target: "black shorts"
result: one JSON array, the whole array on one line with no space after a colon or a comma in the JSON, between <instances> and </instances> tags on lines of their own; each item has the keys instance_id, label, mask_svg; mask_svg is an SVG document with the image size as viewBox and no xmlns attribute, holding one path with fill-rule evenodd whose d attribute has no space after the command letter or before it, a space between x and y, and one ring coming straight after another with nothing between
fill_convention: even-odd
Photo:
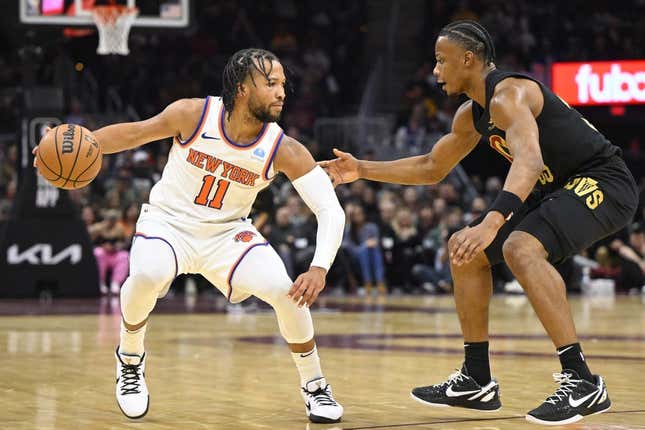
<instances>
[{"instance_id":1,"label":"black shorts","mask_svg":"<svg viewBox=\"0 0 645 430\"><path fill-rule=\"evenodd\" d=\"M495 239L485 251L491 265L497 264L503 261L502 247L511 232L516 230L526 232L537 238L548 253L548 260L555 264L588 247L597 241L621 229L629 223L634 215L638 204L638 192L634 179L620 156L613 156L571 178L565 186L541 198L533 200L529 199L518 213L513 216L499 231ZM475 225L481 222L482 216L470 224Z\"/></svg>"}]
</instances>

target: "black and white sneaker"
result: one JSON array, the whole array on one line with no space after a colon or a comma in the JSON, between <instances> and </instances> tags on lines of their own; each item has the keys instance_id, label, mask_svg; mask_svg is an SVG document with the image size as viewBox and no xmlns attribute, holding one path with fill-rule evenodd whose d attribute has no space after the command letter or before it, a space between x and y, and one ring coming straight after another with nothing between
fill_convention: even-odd
<instances>
[{"instance_id":1,"label":"black and white sneaker","mask_svg":"<svg viewBox=\"0 0 645 430\"><path fill-rule=\"evenodd\" d=\"M149 396L147 386L145 380L145 353L141 356L120 353L118 347L115 354L116 358L116 397L118 405L123 414L132 419L142 418L148 412L149 402Z\"/></svg>"},{"instance_id":2,"label":"black and white sneaker","mask_svg":"<svg viewBox=\"0 0 645 430\"><path fill-rule=\"evenodd\" d=\"M449 376L448 380L439 384L414 388L411 393L412 398L424 404L437 407L461 407L486 411L495 411L501 409L501 403L499 395L499 385L495 379L491 379L491 381L483 387L478 384L473 378L468 375L465 366Z\"/></svg>"},{"instance_id":3,"label":"black and white sneaker","mask_svg":"<svg viewBox=\"0 0 645 430\"><path fill-rule=\"evenodd\" d=\"M306 414L310 421L314 423L335 423L341 420L343 413L343 408L334 398L332 394L331 386L327 383L325 378L321 377L307 382L304 387L301 387L301 392L306 408Z\"/></svg>"},{"instance_id":4,"label":"black and white sneaker","mask_svg":"<svg viewBox=\"0 0 645 430\"><path fill-rule=\"evenodd\" d=\"M604 381L600 375L594 375L595 384L580 378L574 370L563 370L562 373L553 373L554 380L561 385L552 396L547 398L543 404L526 414L526 419L530 422L546 425L562 425L577 422L587 415L598 414L606 411L610 408L611 404Z\"/></svg>"}]
</instances>

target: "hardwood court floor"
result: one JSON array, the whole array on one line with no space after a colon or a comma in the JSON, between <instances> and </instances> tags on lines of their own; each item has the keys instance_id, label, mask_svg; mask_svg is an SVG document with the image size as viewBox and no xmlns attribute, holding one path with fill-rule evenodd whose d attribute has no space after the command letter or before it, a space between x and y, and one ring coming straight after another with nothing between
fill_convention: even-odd
<instances>
[{"instance_id":1,"label":"hardwood court floor","mask_svg":"<svg viewBox=\"0 0 645 430\"><path fill-rule=\"evenodd\" d=\"M491 340L493 372L500 382L503 410L485 415L453 408L435 409L414 402L409 395L411 387L443 381L462 361L462 343L451 297L418 297L376 298L328 298L313 312L323 369L346 413L339 425L308 425L298 390L298 377L287 348L278 336L274 314L263 309L227 308L223 300L205 296L186 304L183 297L161 301L150 321L146 345L148 351L147 380L151 395L150 413L141 421L129 421L119 412L114 397L114 349L118 341L119 319L116 300L56 301L49 305L22 301L0 301L0 429L345 429L539 429L522 417L556 389L550 373L560 369L552 347L524 296L495 297L491 309ZM609 299L572 298L572 305L577 325L591 368L605 377L613 404L612 411L572 425L568 429L645 429L645 304L640 296Z\"/></svg>"}]
</instances>

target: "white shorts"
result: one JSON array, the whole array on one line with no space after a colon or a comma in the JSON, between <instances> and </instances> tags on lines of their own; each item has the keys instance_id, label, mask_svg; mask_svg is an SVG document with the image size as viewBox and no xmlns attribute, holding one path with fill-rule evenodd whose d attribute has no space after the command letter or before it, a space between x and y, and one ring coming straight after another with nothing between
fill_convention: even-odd
<instances>
[{"instance_id":1,"label":"white shorts","mask_svg":"<svg viewBox=\"0 0 645 430\"><path fill-rule=\"evenodd\" d=\"M169 244L175 254L176 266L176 274L199 273L215 286L233 303L237 303L249 297L253 292L235 291L231 285L231 280L242 258L255 246L270 246L268 242L256 229L248 219L223 223L212 223L196 222L189 219L175 217L160 208L144 203L136 226L135 241L137 237L158 238ZM285 271L284 267L276 269Z\"/></svg>"}]
</instances>

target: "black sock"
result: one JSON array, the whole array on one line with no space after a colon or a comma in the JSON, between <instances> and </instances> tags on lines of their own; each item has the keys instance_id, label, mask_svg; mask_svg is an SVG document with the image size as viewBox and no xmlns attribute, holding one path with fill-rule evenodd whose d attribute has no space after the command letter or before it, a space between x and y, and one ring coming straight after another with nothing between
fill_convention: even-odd
<instances>
[{"instance_id":1,"label":"black sock","mask_svg":"<svg viewBox=\"0 0 645 430\"><path fill-rule=\"evenodd\" d=\"M472 342L464 343L465 355L465 366L469 376L471 376L479 385L483 387L491 381L491 376L489 362L489 356L488 352L489 346L489 341L483 342Z\"/></svg>"},{"instance_id":2,"label":"black sock","mask_svg":"<svg viewBox=\"0 0 645 430\"><path fill-rule=\"evenodd\" d=\"M581 378L595 384L594 379L587 365L579 343L573 343L575 344L566 345L556 349L557 351L562 368L564 370L568 369L576 371Z\"/></svg>"}]
</instances>

